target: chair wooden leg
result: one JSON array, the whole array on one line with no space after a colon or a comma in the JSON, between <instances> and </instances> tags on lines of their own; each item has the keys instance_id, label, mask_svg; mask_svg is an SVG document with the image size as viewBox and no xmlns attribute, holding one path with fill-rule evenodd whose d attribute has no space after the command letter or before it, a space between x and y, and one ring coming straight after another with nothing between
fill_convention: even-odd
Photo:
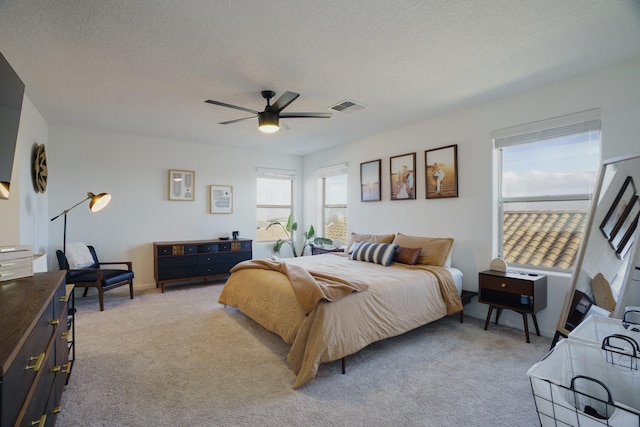
<instances>
[{"instance_id":1,"label":"chair wooden leg","mask_svg":"<svg viewBox=\"0 0 640 427\"><path fill-rule=\"evenodd\" d=\"M101 286L98 288L97 288L99 295L99 299L100 311L104 311L104 298L103 300L104 292Z\"/></svg>"},{"instance_id":2,"label":"chair wooden leg","mask_svg":"<svg viewBox=\"0 0 640 427\"><path fill-rule=\"evenodd\" d=\"M86 287L84 288L83 297L86 297L88 292L88 289L90 288Z\"/></svg>"},{"instance_id":3,"label":"chair wooden leg","mask_svg":"<svg viewBox=\"0 0 640 427\"><path fill-rule=\"evenodd\" d=\"M130 296L131 300L132 299L134 298L133 293L133 282L131 279L129 282Z\"/></svg>"}]
</instances>

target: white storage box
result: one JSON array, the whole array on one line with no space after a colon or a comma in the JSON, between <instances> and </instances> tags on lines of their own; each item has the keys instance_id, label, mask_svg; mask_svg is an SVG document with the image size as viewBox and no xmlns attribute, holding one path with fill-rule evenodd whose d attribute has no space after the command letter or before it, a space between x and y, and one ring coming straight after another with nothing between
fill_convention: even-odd
<instances>
[{"instance_id":1,"label":"white storage box","mask_svg":"<svg viewBox=\"0 0 640 427\"><path fill-rule=\"evenodd\" d=\"M582 322L573 330L569 333L568 338L579 342L600 346L606 337L617 334L628 336L640 344L640 332L625 328L622 323L621 319L597 316L590 316Z\"/></svg>"},{"instance_id":2,"label":"white storage box","mask_svg":"<svg viewBox=\"0 0 640 427\"><path fill-rule=\"evenodd\" d=\"M621 426L640 425L640 372L607 363L605 351L595 346L563 338L545 358L531 367L527 373L529 377L536 406L542 426Z\"/></svg>"}]
</instances>

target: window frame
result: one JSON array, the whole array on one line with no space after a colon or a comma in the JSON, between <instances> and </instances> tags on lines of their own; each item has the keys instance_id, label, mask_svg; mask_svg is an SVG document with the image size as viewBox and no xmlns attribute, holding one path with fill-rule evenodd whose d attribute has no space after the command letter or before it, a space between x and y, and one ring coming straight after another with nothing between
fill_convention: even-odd
<instances>
[{"instance_id":1,"label":"window frame","mask_svg":"<svg viewBox=\"0 0 640 427\"><path fill-rule=\"evenodd\" d=\"M290 205L268 204L260 204L256 202L256 217L259 209L285 209L289 210L289 215L295 212L295 171L278 170L272 169L257 168L256 181L256 200L257 198L257 179L266 179L286 181L290 181L290 198L291 202ZM272 243L277 241L278 239L260 240L258 233L256 233L256 243ZM286 222L282 225L286 226ZM257 227L257 231L261 228Z\"/></svg>"},{"instance_id":2,"label":"window frame","mask_svg":"<svg viewBox=\"0 0 640 427\"><path fill-rule=\"evenodd\" d=\"M318 185L318 191L319 195L318 199L319 205L318 213L319 221L319 227L317 227L317 236L322 237L327 237L327 231L325 227L326 211L328 209L344 209L345 213L345 218L348 224L348 171L347 164L345 163L318 169L317 173ZM346 202L343 204L326 204L326 198L327 194L326 189L326 179L335 176L340 176L345 175L347 182L347 193Z\"/></svg>"},{"instance_id":3,"label":"window frame","mask_svg":"<svg viewBox=\"0 0 640 427\"><path fill-rule=\"evenodd\" d=\"M496 237L494 251L498 257L504 257L504 221L505 205L512 203L565 202L584 201L590 206L595 189L590 193L569 193L562 195L524 196L503 196L503 149L517 145L534 144L558 138L596 131L600 133L598 145L599 156L598 165L593 172L597 175L602 158L602 129L601 124L602 112L601 108L586 111L495 131L491 135L495 161L494 176L496 180L495 191L495 198L497 209L494 223L496 232L492 233ZM575 259L572 267L568 269L529 264L514 264L520 268L560 272L564 273L569 272L575 265Z\"/></svg>"}]
</instances>

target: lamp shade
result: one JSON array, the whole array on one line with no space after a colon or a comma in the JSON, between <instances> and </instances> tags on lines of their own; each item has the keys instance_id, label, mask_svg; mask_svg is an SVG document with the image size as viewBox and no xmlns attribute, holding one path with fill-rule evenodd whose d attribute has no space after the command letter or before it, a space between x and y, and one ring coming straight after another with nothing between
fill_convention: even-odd
<instances>
[{"instance_id":1,"label":"lamp shade","mask_svg":"<svg viewBox=\"0 0 640 427\"><path fill-rule=\"evenodd\" d=\"M108 205L111 199L111 195L107 193L101 193L96 195L90 192L89 191L88 196L91 199L90 204L90 210L93 212L97 212L99 211Z\"/></svg>"},{"instance_id":2,"label":"lamp shade","mask_svg":"<svg viewBox=\"0 0 640 427\"><path fill-rule=\"evenodd\" d=\"M259 127L260 131L267 133L273 133L279 130L279 120L278 113L273 112L269 111L259 112L258 115Z\"/></svg>"}]
</instances>

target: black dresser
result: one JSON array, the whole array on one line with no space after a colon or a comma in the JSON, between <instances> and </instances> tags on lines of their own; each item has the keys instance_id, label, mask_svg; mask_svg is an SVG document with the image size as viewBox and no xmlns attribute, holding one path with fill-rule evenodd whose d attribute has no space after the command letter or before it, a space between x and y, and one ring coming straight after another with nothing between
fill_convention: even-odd
<instances>
[{"instance_id":1,"label":"black dresser","mask_svg":"<svg viewBox=\"0 0 640 427\"><path fill-rule=\"evenodd\" d=\"M70 333L67 321L68 311L68 296L65 284L65 272L61 271L37 273L32 276L0 282L0 355L0 426L51 426L55 424L56 414L63 410L60 406L61 397L71 366L69 359L69 347Z\"/></svg>"},{"instance_id":2,"label":"black dresser","mask_svg":"<svg viewBox=\"0 0 640 427\"><path fill-rule=\"evenodd\" d=\"M229 270L241 261L252 259L252 240L247 239L217 240L178 241L170 242L154 242L154 276L157 286L164 292L165 283L185 283L195 281L206 281L210 279L221 279L229 275Z\"/></svg>"}]
</instances>

